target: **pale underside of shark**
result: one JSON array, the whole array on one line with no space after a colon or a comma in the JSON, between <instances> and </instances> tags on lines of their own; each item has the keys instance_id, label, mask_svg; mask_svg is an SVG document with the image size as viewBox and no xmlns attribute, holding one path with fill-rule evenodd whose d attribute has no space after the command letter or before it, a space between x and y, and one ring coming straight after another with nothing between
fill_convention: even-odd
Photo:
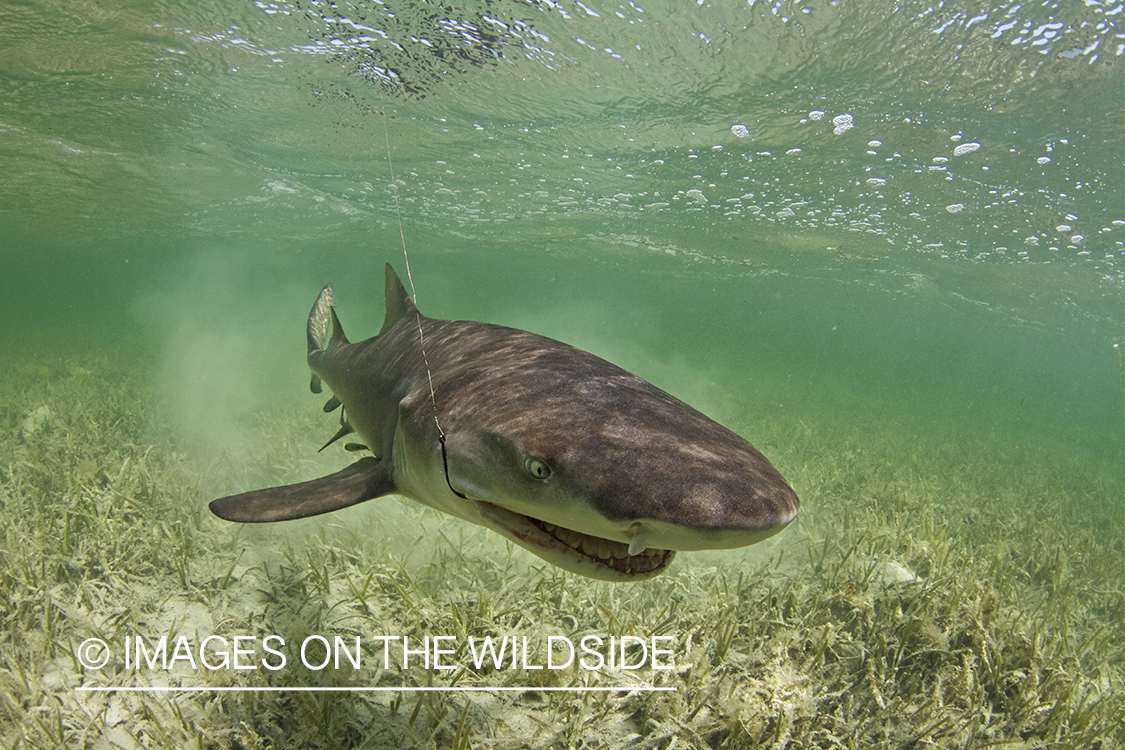
<instances>
[{"instance_id":1,"label":"pale underside of shark","mask_svg":"<svg viewBox=\"0 0 1125 750\"><path fill-rule=\"evenodd\" d=\"M327 383L333 394L324 411L342 407L341 428L330 443L354 431L373 454L332 475L299 484L257 490L214 500L209 506L215 515L233 522L270 522L314 516L390 494L401 495L492 530L567 571L610 581L640 581L664 572L676 551L735 548L759 542L783 529L799 512L799 499L777 470L750 443L669 394L601 358L561 342L521 330L477 322L430 319L420 314L392 268L386 265L386 317L379 335L353 345L345 336L333 307L330 286L321 291L308 320L308 360L315 394Z\"/></svg>"}]
</instances>

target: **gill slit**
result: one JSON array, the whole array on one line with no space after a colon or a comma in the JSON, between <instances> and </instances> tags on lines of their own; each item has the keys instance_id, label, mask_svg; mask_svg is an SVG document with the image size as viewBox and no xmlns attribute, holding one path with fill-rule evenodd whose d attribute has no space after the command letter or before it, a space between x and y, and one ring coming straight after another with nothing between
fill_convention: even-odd
<instances>
[{"instance_id":1,"label":"gill slit","mask_svg":"<svg viewBox=\"0 0 1125 750\"><path fill-rule=\"evenodd\" d=\"M441 447L444 472L448 487L454 494L463 499L468 499L464 494L455 489L450 481L446 445L446 436L440 424L436 402L436 394L433 383L431 370L426 352L422 325L416 303L416 291L413 280L406 244L398 194L398 186L394 175L389 138L389 131L383 95L380 90L380 108L384 127L385 145L397 220L407 277L411 288L411 299L415 306L415 314L420 348L426 370L427 380L430 393L434 424L437 430Z\"/></svg>"}]
</instances>

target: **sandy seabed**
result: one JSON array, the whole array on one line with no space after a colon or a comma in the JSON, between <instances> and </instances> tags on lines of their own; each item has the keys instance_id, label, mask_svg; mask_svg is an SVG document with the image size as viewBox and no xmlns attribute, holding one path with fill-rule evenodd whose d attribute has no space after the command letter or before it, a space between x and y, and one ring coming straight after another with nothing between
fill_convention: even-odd
<instances>
[{"instance_id":1,"label":"sandy seabed","mask_svg":"<svg viewBox=\"0 0 1125 750\"><path fill-rule=\"evenodd\" d=\"M485 531L393 497L320 518L251 528L211 518L205 502L220 494L311 478L344 465L339 453L315 454L331 425L307 395L230 416L243 435L209 451L179 443L162 406L156 366L143 351L67 350L16 349L0 372L0 585L5 603L0 634L0 745L16 748L927 748L1117 748L1125 744L1125 482L1079 454L1059 455L1016 438L907 419L863 427L847 412L810 402L801 420L774 418L767 398L732 411L736 421L773 425L753 437L798 490L804 505L799 521L770 541L743 551L680 554L667 573L649 582L615 585L566 574Z\"/></svg>"}]
</instances>

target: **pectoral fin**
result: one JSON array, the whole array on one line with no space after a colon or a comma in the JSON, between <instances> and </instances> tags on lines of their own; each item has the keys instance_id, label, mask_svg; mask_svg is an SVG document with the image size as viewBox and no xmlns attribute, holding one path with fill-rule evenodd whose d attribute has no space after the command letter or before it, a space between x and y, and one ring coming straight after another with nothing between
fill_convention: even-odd
<instances>
[{"instance_id":1,"label":"pectoral fin","mask_svg":"<svg viewBox=\"0 0 1125 750\"><path fill-rule=\"evenodd\" d=\"M243 523L271 522L308 517L348 507L395 491L394 481L388 466L371 457L365 457L345 469L330 475L306 482L252 491L213 500L209 506L213 513L224 520Z\"/></svg>"}]
</instances>

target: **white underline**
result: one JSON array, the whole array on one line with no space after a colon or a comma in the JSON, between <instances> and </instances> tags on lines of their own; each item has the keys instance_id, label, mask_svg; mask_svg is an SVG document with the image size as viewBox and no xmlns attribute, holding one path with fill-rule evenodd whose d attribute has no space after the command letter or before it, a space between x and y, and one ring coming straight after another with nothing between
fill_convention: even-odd
<instances>
[{"instance_id":1,"label":"white underline","mask_svg":"<svg viewBox=\"0 0 1125 750\"><path fill-rule=\"evenodd\" d=\"M282 692L292 691L297 692L497 692L508 691L531 692L622 692L633 691L652 692L677 691L676 687L639 686L602 687L537 687L533 686L513 687L482 687L468 686L464 687L416 686L388 687L331 687L309 686L267 686L261 687L241 686L190 687L180 686L146 687L131 686L125 687L85 686L75 688L76 691L87 692Z\"/></svg>"}]
</instances>

